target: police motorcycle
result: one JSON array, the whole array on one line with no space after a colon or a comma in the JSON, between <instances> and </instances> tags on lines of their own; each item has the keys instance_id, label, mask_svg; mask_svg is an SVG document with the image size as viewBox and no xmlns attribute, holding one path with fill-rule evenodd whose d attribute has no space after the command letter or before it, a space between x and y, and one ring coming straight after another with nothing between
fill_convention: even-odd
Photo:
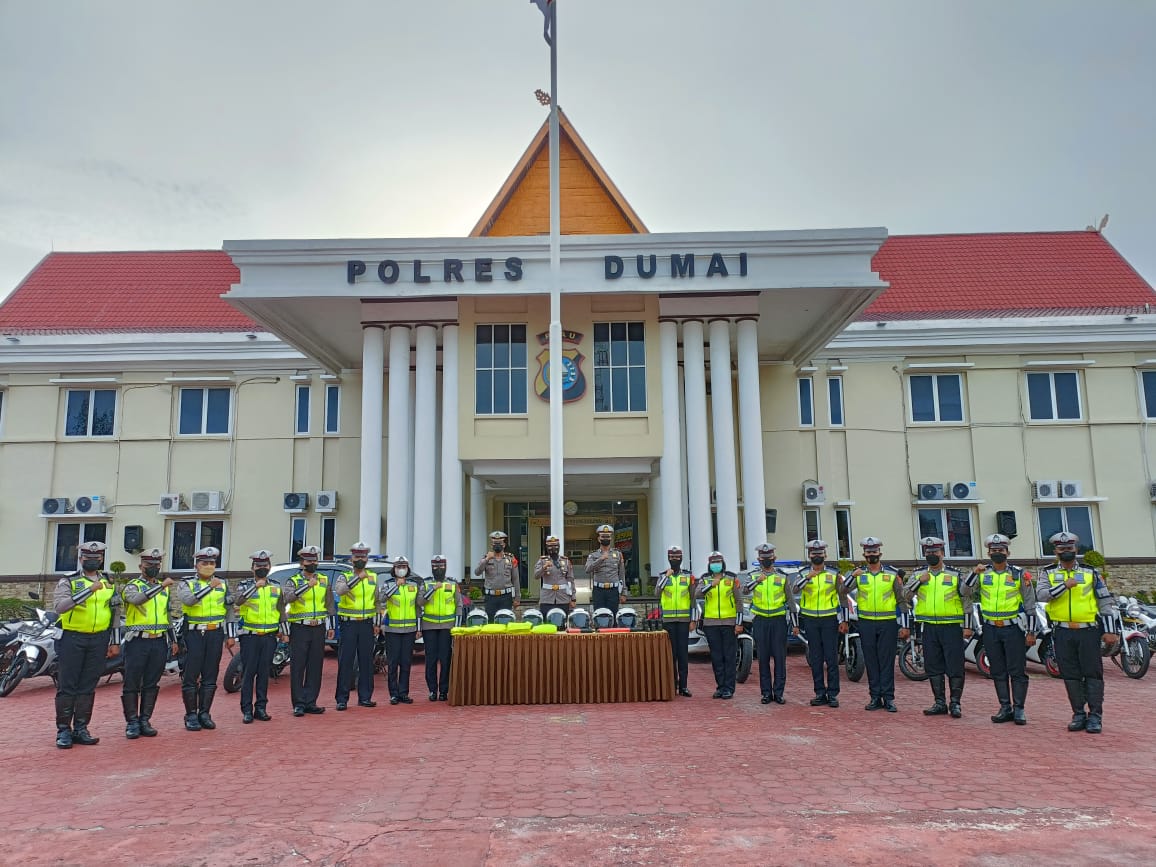
<instances>
[{"instance_id":1,"label":"police motorcycle","mask_svg":"<svg viewBox=\"0 0 1156 867\"><path fill-rule=\"evenodd\" d=\"M737 637L736 674L736 683L744 683L749 678L754 658L754 641L752 631L754 616L750 609L750 598L744 595L742 631ZM688 655L693 656L705 656L709 658L710 650L706 637L699 626L688 635Z\"/></svg>"},{"instance_id":2,"label":"police motorcycle","mask_svg":"<svg viewBox=\"0 0 1156 867\"><path fill-rule=\"evenodd\" d=\"M914 620L909 629L908 639L900 639L899 643L898 662L901 673L910 680L917 681L926 681L929 676L926 672L922 640L922 622Z\"/></svg>"},{"instance_id":3,"label":"police motorcycle","mask_svg":"<svg viewBox=\"0 0 1156 867\"><path fill-rule=\"evenodd\" d=\"M1111 645L1101 642L1101 654L1109 658L1130 678L1139 679L1144 677L1150 665L1151 651L1149 644L1149 635L1139 617L1141 610L1137 602L1121 595L1117 600L1117 608L1122 627L1120 640Z\"/></svg>"},{"instance_id":4,"label":"police motorcycle","mask_svg":"<svg viewBox=\"0 0 1156 867\"><path fill-rule=\"evenodd\" d=\"M270 666L270 679L280 678L290 661L290 646L282 634L278 633L278 639ZM240 691L242 679L242 658L240 653L235 653L231 658L223 677L223 687L227 693L236 693Z\"/></svg>"},{"instance_id":5,"label":"police motorcycle","mask_svg":"<svg viewBox=\"0 0 1156 867\"><path fill-rule=\"evenodd\" d=\"M24 605L26 617L22 618L11 618L5 622L0 624L0 679L8 671L10 664L14 661L19 644L18 635L22 632L27 632L38 625L38 622L35 609Z\"/></svg>"},{"instance_id":6,"label":"police motorcycle","mask_svg":"<svg viewBox=\"0 0 1156 867\"><path fill-rule=\"evenodd\" d=\"M1043 665L1050 676L1057 679L1061 676L1054 648L1054 632L1047 617L1044 604L1036 602L1036 642L1027 649L1026 656L1027 661ZM981 640L976 648L972 651L970 641L965 652L965 658L976 665L978 670L986 677L990 678L990 663ZM1026 632L1026 619L1022 613L1018 618L1022 629ZM977 623L981 621L977 616Z\"/></svg>"},{"instance_id":7,"label":"police motorcycle","mask_svg":"<svg viewBox=\"0 0 1156 867\"><path fill-rule=\"evenodd\" d=\"M1150 650L1156 651L1156 606L1141 603L1133 596L1129 601L1130 606L1134 605L1133 614L1138 624L1147 633Z\"/></svg>"},{"instance_id":8,"label":"police motorcycle","mask_svg":"<svg viewBox=\"0 0 1156 867\"><path fill-rule=\"evenodd\" d=\"M854 682L860 682L865 672L865 659L863 651L862 642L858 629L857 603L854 597L849 596L846 601L844 621L848 627L846 632L842 633L838 651L838 662L844 666L848 679Z\"/></svg>"},{"instance_id":9,"label":"police motorcycle","mask_svg":"<svg viewBox=\"0 0 1156 867\"><path fill-rule=\"evenodd\" d=\"M972 622L974 624L971 636L964 638L964 661L974 665L985 678L992 679L990 664L983 646L982 637L983 624L980 606L977 602L972 604L973 613Z\"/></svg>"}]
</instances>

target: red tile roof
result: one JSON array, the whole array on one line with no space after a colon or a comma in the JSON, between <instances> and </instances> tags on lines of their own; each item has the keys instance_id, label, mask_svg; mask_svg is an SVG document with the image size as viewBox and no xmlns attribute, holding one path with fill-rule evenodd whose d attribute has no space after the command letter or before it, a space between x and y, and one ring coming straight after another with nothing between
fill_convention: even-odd
<instances>
[{"instance_id":1,"label":"red tile roof","mask_svg":"<svg viewBox=\"0 0 1156 867\"><path fill-rule=\"evenodd\" d=\"M874 268L891 286L859 317L864 320L997 317L1047 315L1079 315L1142 312L1146 303L1156 308L1156 293L1100 233L1089 231L920 235L890 236L873 259Z\"/></svg>"},{"instance_id":2,"label":"red tile roof","mask_svg":"<svg viewBox=\"0 0 1156 867\"><path fill-rule=\"evenodd\" d=\"M221 251L143 251L139 252L53 252L45 257L0 307L0 331L7 333L209 332L265 330L219 297L241 278L228 253Z\"/></svg>"}]
</instances>

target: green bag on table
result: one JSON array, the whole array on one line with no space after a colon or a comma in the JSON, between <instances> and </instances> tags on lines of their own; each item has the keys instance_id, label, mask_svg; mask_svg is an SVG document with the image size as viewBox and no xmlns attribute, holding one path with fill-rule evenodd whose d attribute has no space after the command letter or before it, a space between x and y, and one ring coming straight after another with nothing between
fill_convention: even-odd
<instances>
[{"instance_id":1,"label":"green bag on table","mask_svg":"<svg viewBox=\"0 0 1156 867\"><path fill-rule=\"evenodd\" d=\"M499 624L491 623L480 627L479 631L483 634L503 634L507 632L507 624Z\"/></svg>"},{"instance_id":2,"label":"green bag on table","mask_svg":"<svg viewBox=\"0 0 1156 867\"><path fill-rule=\"evenodd\" d=\"M450 631L453 636L465 635L472 635L480 632L481 627L471 626L453 626Z\"/></svg>"},{"instance_id":3,"label":"green bag on table","mask_svg":"<svg viewBox=\"0 0 1156 867\"><path fill-rule=\"evenodd\" d=\"M550 624L541 624L533 626L530 631L533 634L556 634L558 630L554 624Z\"/></svg>"},{"instance_id":4,"label":"green bag on table","mask_svg":"<svg viewBox=\"0 0 1156 867\"><path fill-rule=\"evenodd\" d=\"M506 631L509 634L529 634L532 630L532 624L525 622L515 622L507 624Z\"/></svg>"}]
</instances>

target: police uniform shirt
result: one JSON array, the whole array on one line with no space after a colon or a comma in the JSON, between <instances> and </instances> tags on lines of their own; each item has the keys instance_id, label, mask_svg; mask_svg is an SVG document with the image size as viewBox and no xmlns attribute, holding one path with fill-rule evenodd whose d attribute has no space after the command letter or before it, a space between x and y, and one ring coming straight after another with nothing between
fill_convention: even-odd
<instances>
[{"instance_id":1,"label":"police uniform shirt","mask_svg":"<svg viewBox=\"0 0 1156 867\"><path fill-rule=\"evenodd\" d=\"M122 627L126 633L126 637L131 637L134 631L127 628L127 605L144 605L161 593L164 589L160 580L153 582L143 576L130 582L122 590L122 599L125 604L122 608ZM166 618L169 623L170 641L174 637L171 633L172 628L171 619L171 611L166 611Z\"/></svg>"},{"instance_id":2,"label":"police uniform shirt","mask_svg":"<svg viewBox=\"0 0 1156 867\"><path fill-rule=\"evenodd\" d=\"M474 576L484 575L484 589L492 594L496 591L515 589L520 582L520 578L514 556L508 551L497 553L491 551L479 561L474 570Z\"/></svg>"},{"instance_id":3,"label":"police uniform shirt","mask_svg":"<svg viewBox=\"0 0 1156 867\"><path fill-rule=\"evenodd\" d=\"M784 571L776 567L772 566L768 571L761 567L751 570L744 576L742 584L742 592L745 598L752 595L757 584L765 578L776 576L784 579L783 590L786 598L787 616L790 624L793 628L798 625L798 616L797 595L792 582Z\"/></svg>"},{"instance_id":4,"label":"police uniform shirt","mask_svg":"<svg viewBox=\"0 0 1156 867\"><path fill-rule=\"evenodd\" d=\"M172 594L182 606L191 607L197 605L208 592L206 588L209 582L197 575L175 582L171 589ZM227 637L236 637L238 632L238 620L234 604L234 598L225 579L219 579L225 592L225 618L224 629ZM194 581L202 583L201 594L199 598L192 588ZM189 628L187 623L185 629Z\"/></svg>"},{"instance_id":5,"label":"police uniform shirt","mask_svg":"<svg viewBox=\"0 0 1156 867\"><path fill-rule=\"evenodd\" d=\"M228 634L243 635L250 634L249 630L242 628L241 621L240 607L248 600L254 597L259 589L254 578L241 580L237 589L237 597L234 601L238 609L237 613L238 617L235 631ZM288 631L288 626L285 617L285 604L283 592L278 592L276 599L276 606L279 616L279 621L276 628L283 633ZM274 587L281 588L279 583L266 580L266 587ZM268 630L273 627L261 627Z\"/></svg>"},{"instance_id":6,"label":"police uniform shirt","mask_svg":"<svg viewBox=\"0 0 1156 867\"><path fill-rule=\"evenodd\" d=\"M575 592L573 576L573 567L568 558L560 555L556 558L547 556L536 561L533 578L541 582L540 604L568 604L574 597Z\"/></svg>"},{"instance_id":7,"label":"police uniform shirt","mask_svg":"<svg viewBox=\"0 0 1156 867\"><path fill-rule=\"evenodd\" d=\"M812 575L813 564L809 564L808 568L797 573L790 585L797 599L801 600L803 590L813 578L818 578L832 575L836 578L835 585L838 603L840 608L835 615L827 615L842 617L842 605L844 594L842 581L837 570L827 562L819 566L819 572Z\"/></svg>"},{"instance_id":8,"label":"police uniform shirt","mask_svg":"<svg viewBox=\"0 0 1156 867\"><path fill-rule=\"evenodd\" d=\"M72 581L85 576L83 572L77 571L60 579L55 588L53 598L53 608L58 615L62 615L79 605L83 605L92 594L90 587L74 595L72 591ZM115 644L119 643L120 630L117 626L118 620L114 609L121 604L120 594L114 592L108 603L113 612L110 622L111 631L110 643ZM97 577L108 587L114 587L113 583L106 573L100 572Z\"/></svg>"},{"instance_id":9,"label":"police uniform shirt","mask_svg":"<svg viewBox=\"0 0 1156 867\"><path fill-rule=\"evenodd\" d=\"M1037 626L1036 611L1036 594L1031 585L1031 576L1022 568L1006 562L1001 568L986 562L984 572L969 572L964 575L963 582L973 588L974 613L972 628L982 628L984 620L980 604L982 596L982 584L997 575L1011 575L1019 585L1021 603L1026 621L1026 632L1035 633ZM997 618L1016 620L1015 616L1011 618Z\"/></svg>"},{"instance_id":10,"label":"police uniform shirt","mask_svg":"<svg viewBox=\"0 0 1156 867\"><path fill-rule=\"evenodd\" d=\"M703 626L734 626L742 623L744 612L740 584L736 573L725 571L719 573L708 573L700 576L694 586L694 597L697 601L696 609L692 617ZM733 596L736 613L733 618L710 618L705 616L708 605L707 596L728 592ZM720 582L724 579L732 579L729 588L722 588Z\"/></svg>"},{"instance_id":11,"label":"police uniform shirt","mask_svg":"<svg viewBox=\"0 0 1156 867\"><path fill-rule=\"evenodd\" d=\"M906 596L905 585L895 569L890 566L880 564L880 569L878 573L872 572L869 567L862 567L858 569L861 575L877 575L882 573L891 574L893 590L897 608L896 619L901 628L909 628L911 620L911 606ZM854 597L858 604L859 598L859 581L853 570L843 577L843 588L846 594ZM841 622L846 618L842 609L839 616Z\"/></svg>"},{"instance_id":12,"label":"police uniform shirt","mask_svg":"<svg viewBox=\"0 0 1156 867\"><path fill-rule=\"evenodd\" d=\"M1095 569L1074 563L1066 570L1061 563L1045 568L1036 588L1036 599L1046 604L1060 597L1071 590L1061 581L1053 585L1049 577L1058 572L1085 570L1093 573L1093 592L1096 598L1099 626L1105 632L1119 633L1120 629L1117 614L1117 604L1101 575Z\"/></svg>"},{"instance_id":13,"label":"police uniform shirt","mask_svg":"<svg viewBox=\"0 0 1156 867\"><path fill-rule=\"evenodd\" d=\"M411 572L405 576L405 586L416 588L414 599L415 626L408 627L397 627L389 625L388 612L383 612L380 622L381 632L402 633L413 633L421 630L421 619L426 599L423 589L425 579ZM391 574L379 577L380 584L378 590L379 603L383 605L400 589L395 577Z\"/></svg>"},{"instance_id":14,"label":"police uniform shirt","mask_svg":"<svg viewBox=\"0 0 1156 867\"><path fill-rule=\"evenodd\" d=\"M618 588L620 593L625 594L625 561L620 551L612 546L606 551L605 558L601 548L590 553L585 564L585 571L592 581L595 587L608 584Z\"/></svg>"},{"instance_id":15,"label":"police uniform shirt","mask_svg":"<svg viewBox=\"0 0 1156 867\"><path fill-rule=\"evenodd\" d=\"M964 621L967 622L967 607L975 591L975 585L968 585L964 579L962 573L955 569L941 564L936 572L927 567L922 568L910 577L903 589L903 599L910 604L914 613L915 598L922 587L930 585L931 581L936 580L936 576L954 578L956 591L963 603L964 611ZM931 578L927 585L921 584L920 577L926 574Z\"/></svg>"}]
</instances>

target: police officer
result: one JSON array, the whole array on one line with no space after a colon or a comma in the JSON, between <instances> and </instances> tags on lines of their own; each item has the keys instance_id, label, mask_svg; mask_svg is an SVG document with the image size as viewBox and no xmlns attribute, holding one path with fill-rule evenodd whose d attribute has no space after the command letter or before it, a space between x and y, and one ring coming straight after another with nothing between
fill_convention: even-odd
<instances>
[{"instance_id":1,"label":"police officer","mask_svg":"<svg viewBox=\"0 0 1156 867\"><path fill-rule=\"evenodd\" d=\"M420 633L424 638L425 675L430 701L446 701L448 696L452 658L452 637L451 630L458 621L463 611L462 596L458 584L447 576L447 559L439 553L431 559L431 577L426 580L422 588L420 604L421 608Z\"/></svg>"},{"instance_id":2,"label":"police officer","mask_svg":"<svg viewBox=\"0 0 1156 867\"><path fill-rule=\"evenodd\" d=\"M609 524L603 524L597 528L598 549L590 553L585 564L585 570L592 582L592 591L591 606L596 611L600 608L606 608L616 615L620 603L626 602L625 561L620 551L613 547L614 530Z\"/></svg>"},{"instance_id":3,"label":"police officer","mask_svg":"<svg viewBox=\"0 0 1156 867\"><path fill-rule=\"evenodd\" d=\"M474 576L484 576L485 611L491 623L495 615L501 609L518 610L520 581L517 559L506 550L508 535L501 531L494 531L490 535L491 550L479 561L474 570Z\"/></svg>"},{"instance_id":4,"label":"police officer","mask_svg":"<svg viewBox=\"0 0 1156 867\"><path fill-rule=\"evenodd\" d=\"M796 601L794 591L786 574L775 566L776 548L772 543L762 543L756 549L757 566L749 572L743 586L743 594L751 594L751 611L754 616L752 628L759 673L762 704L785 704L786 657L788 638L788 629L797 626ZM770 666L773 659L774 665L773 680Z\"/></svg>"},{"instance_id":5,"label":"police officer","mask_svg":"<svg viewBox=\"0 0 1156 867\"><path fill-rule=\"evenodd\" d=\"M726 570L725 558L721 552L713 551L708 557L708 569L697 581L696 590L699 601L702 629L707 639L717 688L712 698L730 700L735 692L737 657L737 635L742 632L742 603L739 579L735 573Z\"/></svg>"},{"instance_id":6,"label":"police officer","mask_svg":"<svg viewBox=\"0 0 1156 867\"><path fill-rule=\"evenodd\" d=\"M268 580L272 556L268 550L260 549L250 556L253 578L241 582L236 593L237 611L240 622L240 636L242 667L240 702L243 723L250 724L253 720L268 721L272 718L267 712L267 692L271 665L278 641L278 633L283 631L283 602L281 588Z\"/></svg>"},{"instance_id":7,"label":"police officer","mask_svg":"<svg viewBox=\"0 0 1156 867\"><path fill-rule=\"evenodd\" d=\"M1071 532L1060 532L1049 538L1059 562L1045 570L1036 592L1037 599L1045 603L1047 615L1054 628L1056 655L1073 714L1068 730L1099 734L1102 730L1104 685L1100 640L1112 646L1119 640L1115 603L1104 581L1097 571L1077 561L1079 537Z\"/></svg>"},{"instance_id":8,"label":"police officer","mask_svg":"<svg viewBox=\"0 0 1156 867\"><path fill-rule=\"evenodd\" d=\"M798 597L799 613L799 627L793 628L796 635L801 627L807 642L807 654L812 673L815 696L810 702L811 706L828 706L837 709L840 687L838 658L839 616L840 603L845 594L843 583L836 569L826 563L827 544L817 538L805 544L811 567L799 573L791 584Z\"/></svg>"},{"instance_id":9,"label":"police officer","mask_svg":"<svg viewBox=\"0 0 1156 867\"><path fill-rule=\"evenodd\" d=\"M73 744L96 745L100 739L91 735L87 727L91 719L96 687L104 670L106 658L114 657L119 650L119 629L114 628L113 607L120 604L109 577L101 571L107 545L97 541L87 541L79 546L80 570L59 580L54 593L54 610L60 615L61 637L57 642L56 747L68 750Z\"/></svg>"},{"instance_id":10,"label":"police officer","mask_svg":"<svg viewBox=\"0 0 1156 867\"><path fill-rule=\"evenodd\" d=\"M950 714L954 719L962 716L961 701L964 684L964 637L970 637L971 629L965 629L965 600L971 597L974 589L965 584L959 572L943 564L945 544L941 538L928 536L920 539L920 547L926 562L926 568L915 571L904 588L904 598L914 602L914 616L923 626L922 640L925 666L934 697L933 705L923 710L924 715L932 716ZM950 688L950 705L945 700L945 674Z\"/></svg>"},{"instance_id":11,"label":"police officer","mask_svg":"<svg viewBox=\"0 0 1156 867\"><path fill-rule=\"evenodd\" d=\"M575 589L572 562L560 554L560 539L552 535L545 539L545 552L535 565L533 576L535 580L541 582L539 608L543 618L554 608L561 608L566 611L572 610L575 604L576 593Z\"/></svg>"},{"instance_id":12,"label":"police officer","mask_svg":"<svg viewBox=\"0 0 1156 867\"><path fill-rule=\"evenodd\" d=\"M156 736L157 732L150 722L159 692L159 682L162 676L170 647L176 652L176 638L170 621L169 588L175 583L171 577L159 578L164 551L153 547L140 554L140 576L127 583L122 593L125 623L124 662L122 701L126 724L125 735L127 739Z\"/></svg>"},{"instance_id":13,"label":"police officer","mask_svg":"<svg viewBox=\"0 0 1156 867\"><path fill-rule=\"evenodd\" d=\"M999 711L990 718L993 723L1014 721L1016 725L1026 725L1025 704L1029 681L1026 672L1026 652L1036 641L1035 592L1031 585L1031 574L1021 568L1007 563L1010 538L997 532L984 539L991 564L978 563L964 579L968 585L979 589L980 623L974 625L980 630L999 704ZM1019 625L1018 617L1022 612L1026 617L1027 635Z\"/></svg>"},{"instance_id":14,"label":"police officer","mask_svg":"<svg viewBox=\"0 0 1156 867\"><path fill-rule=\"evenodd\" d=\"M898 710L894 703L895 665L898 638L908 638L909 607L904 597L902 580L897 571L881 562L881 540L869 535L860 542L866 566L855 569L844 578L844 589L847 596L854 595L857 605L858 628L868 681L870 700L864 708L869 711L881 709L894 713Z\"/></svg>"},{"instance_id":15,"label":"police officer","mask_svg":"<svg viewBox=\"0 0 1156 867\"><path fill-rule=\"evenodd\" d=\"M380 593L377 573L367 569L370 546L363 542L357 542L350 548L352 569L335 580L334 591L340 629L338 637L338 673L335 697L337 711L347 710L355 667L357 672L358 706L368 708L377 707L372 698L374 687L374 668L373 657Z\"/></svg>"},{"instance_id":16,"label":"police officer","mask_svg":"<svg viewBox=\"0 0 1156 867\"><path fill-rule=\"evenodd\" d=\"M188 731L211 730L216 728L210 712L216 690L222 653L225 646L232 648L235 644L235 627L230 610L234 600L226 583L216 575L216 564L221 552L216 547L208 546L198 550L194 556L196 576L176 583L174 592L184 611L184 636L187 650L182 682L182 692L185 709L184 725Z\"/></svg>"},{"instance_id":17,"label":"police officer","mask_svg":"<svg viewBox=\"0 0 1156 867\"><path fill-rule=\"evenodd\" d=\"M295 717L324 713L326 708L316 705L321 685L322 669L326 640L333 638L335 626L333 599L328 576L317 568L321 551L315 546L304 546L297 552L301 569L284 583L282 594L289 628L291 700Z\"/></svg>"},{"instance_id":18,"label":"police officer","mask_svg":"<svg viewBox=\"0 0 1156 867\"><path fill-rule=\"evenodd\" d=\"M422 602L422 580L420 576L410 574L409 563L405 557L399 556L394 561L389 578L382 585L381 592L386 608L381 628L386 643L387 677L391 706L399 703L412 704L413 699L409 696L409 684L414 643L419 634L419 621Z\"/></svg>"},{"instance_id":19,"label":"police officer","mask_svg":"<svg viewBox=\"0 0 1156 867\"><path fill-rule=\"evenodd\" d=\"M697 577L692 573L683 569L684 552L679 545L671 545L667 552L669 568L660 575L655 586L655 591L659 596L663 628L668 634L671 646L676 676L676 688L678 695L689 698L692 694L687 687L689 634L696 626L694 619Z\"/></svg>"}]
</instances>

